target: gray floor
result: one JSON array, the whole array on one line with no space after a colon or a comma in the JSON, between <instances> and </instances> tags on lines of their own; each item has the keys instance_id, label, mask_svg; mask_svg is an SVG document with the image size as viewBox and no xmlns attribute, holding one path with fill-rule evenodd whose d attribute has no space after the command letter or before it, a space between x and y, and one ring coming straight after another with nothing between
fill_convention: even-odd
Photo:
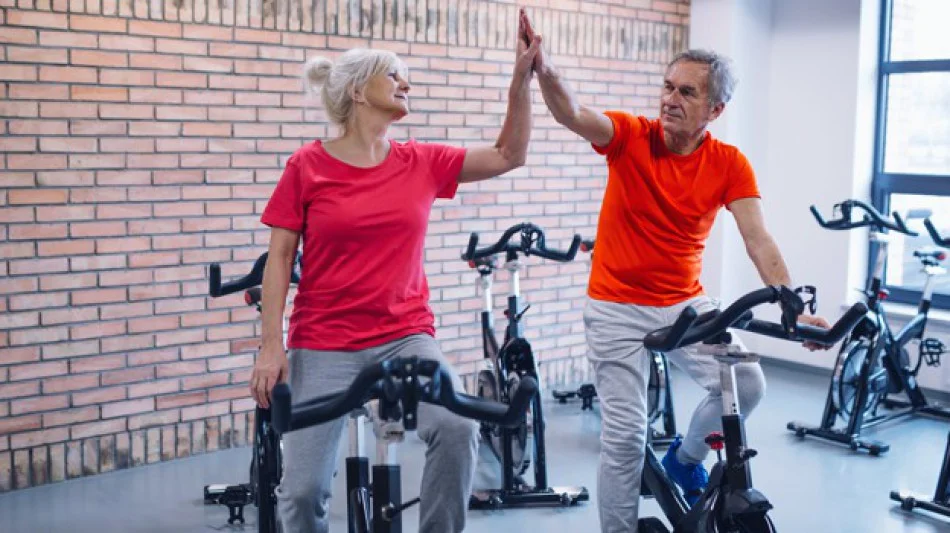
<instances>
[{"instance_id":1,"label":"gray floor","mask_svg":"<svg viewBox=\"0 0 950 533\"><path fill-rule=\"evenodd\" d=\"M771 514L779 531L816 533L835 532L950 532L950 522L922 514L906 515L887 499L890 489L908 489L931 497L950 426L942 422L917 418L879 429L877 434L893 446L887 457L875 458L816 441L799 441L783 428L790 419L817 421L822 406L826 381L824 377L798 373L785 368L768 367L769 394L747 425L749 440L761 454L753 461L755 483L777 507ZM241 481L247 470L249 450L237 449L11 493L0 496L0 532L55 532L77 533L98 531L153 532L257 531L253 507L248 507L248 524L242 527L226 525L227 511L225 507L201 505L201 489L207 483ZM599 417L592 412L581 413L577 404L561 405L551 403L548 407L549 476L553 485L586 484L595 499ZM580 507L565 509L528 509L470 513L468 532L502 533L532 528L549 533L597 531L596 503L592 501ZM413 437L402 449L405 494L416 495L423 447ZM678 373L673 373L677 412L683 429L690 409L699 399L702 391ZM344 502L337 497L332 510L335 532L345 531ZM405 531L413 531L417 524L417 513L406 514ZM644 513L657 513L656 505L650 500L641 507ZM337 479L337 495L342 489L342 478Z\"/></svg>"}]
</instances>

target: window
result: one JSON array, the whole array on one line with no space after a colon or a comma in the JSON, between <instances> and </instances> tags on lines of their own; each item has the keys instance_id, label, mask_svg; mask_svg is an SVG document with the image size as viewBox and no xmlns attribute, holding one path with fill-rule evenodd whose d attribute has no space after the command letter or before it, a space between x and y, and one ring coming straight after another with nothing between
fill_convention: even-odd
<instances>
[{"instance_id":1,"label":"window","mask_svg":"<svg viewBox=\"0 0 950 533\"><path fill-rule=\"evenodd\" d=\"M950 39L947 35L947 22L950 18L950 0L883 0L882 8L877 123L873 187L873 202L884 213L896 211L903 214L913 210L930 209L931 220L943 236L950 236ZM910 220L907 225L921 233L918 237L899 238L890 245L884 282L897 302L915 303L919 300L925 277L913 252L922 248L933 248L934 244L919 220ZM950 308L950 277L935 279L934 304Z\"/></svg>"}]
</instances>

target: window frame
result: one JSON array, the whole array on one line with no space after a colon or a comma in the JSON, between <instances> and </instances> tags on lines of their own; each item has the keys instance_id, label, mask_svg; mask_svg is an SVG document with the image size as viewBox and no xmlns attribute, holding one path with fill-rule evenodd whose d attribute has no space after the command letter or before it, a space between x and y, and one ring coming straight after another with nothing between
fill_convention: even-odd
<instances>
[{"instance_id":1,"label":"window frame","mask_svg":"<svg viewBox=\"0 0 950 533\"><path fill-rule=\"evenodd\" d=\"M891 29L894 0L881 0L881 14L879 25L877 91L875 118L873 176L872 181L872 205L883 213L889 212L889 197L893 194L911 194L950 197L950 176L934 174L909 174L885 172L884 165L887 123L888 81L890 75L897 74L932 72L950 72L950 58L944 59L890 61ZM883 284L890 293L889 300L894 302L917 305L921 297L922 291L887 284L886 263ZM950 310L950 294L940 294L935 291L932 298L932 306ZM871 247L868 257L867 280L872 273L875 249Z\"/></svg>"}]
</instances>

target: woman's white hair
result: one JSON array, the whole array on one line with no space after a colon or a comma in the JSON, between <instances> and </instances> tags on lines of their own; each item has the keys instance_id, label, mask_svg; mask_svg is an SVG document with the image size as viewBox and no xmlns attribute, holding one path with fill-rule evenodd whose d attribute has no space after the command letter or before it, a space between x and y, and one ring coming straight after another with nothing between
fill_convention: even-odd
<instances>
[{"instance_id":1,"label":"woman's white hair","mask_svg":"<svg viewBox=\"0 0 950 533\"><path fill-rule=\"evenodd\" d=\"M346 126L352 116L354 107L353 95L355 91L363 88L371 77L396 70L405 80L409 71L402 60L393 52L386 50L366 49L358 48L349 50L337 58L336 62L324 57L314 57L306 62L304 70L304 84L308 93L320 95L330 121L341 126Z\"/></svg>"}]
</instances>

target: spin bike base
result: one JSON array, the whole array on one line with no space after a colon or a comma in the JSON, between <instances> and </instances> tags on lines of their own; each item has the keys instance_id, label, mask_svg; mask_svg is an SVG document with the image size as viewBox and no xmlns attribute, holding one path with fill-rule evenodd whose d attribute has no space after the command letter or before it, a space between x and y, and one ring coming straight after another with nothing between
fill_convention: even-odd
<instances>
[{"instance_id":1,"label":"spin bike base","mask_svg":"<svg viewBox=\"0 0 950 533\"><path fill-rule=\"evenodd\" d=\"M879 456L889 451L890 445L882 441L848 434L844 430L832 429L826 429L818 427L808 426L801 422L790 422L786 425L788 430L794 432L797 437L803 439L807 436L812 436L820 438L827 441L835 442L846 445L855 451L862 450L868 451L871 456Z\"/></svg>"},{"instance_id":2,"label":"spin bike base","mask_svg":"<svg viewBox=\"0 0 950 533\"><path fill-rule=\"evenodd\" d=\"M909 495L903 495L896 491L890 492L890 499L899 503L902 510L910 512L917 508L944 516L950 518L950 502L944 502L930 501L926 499L918 499Z\"/></svg>"},{"instance_id":3,"label":"spin bike base","mask_svg":"<svg viewBox=\"0 0 950 533\"><path fill-rule=\"evenodd\" d=\"M512 491L497 490L480 491L478 496L473 494L469 501L469 510L484 510L523 507L554 506L571 506L583 502L589 501L590 496L588 490L584 487L552 487L545 489L524 489Z\"/></svg>"}]
</instances>

